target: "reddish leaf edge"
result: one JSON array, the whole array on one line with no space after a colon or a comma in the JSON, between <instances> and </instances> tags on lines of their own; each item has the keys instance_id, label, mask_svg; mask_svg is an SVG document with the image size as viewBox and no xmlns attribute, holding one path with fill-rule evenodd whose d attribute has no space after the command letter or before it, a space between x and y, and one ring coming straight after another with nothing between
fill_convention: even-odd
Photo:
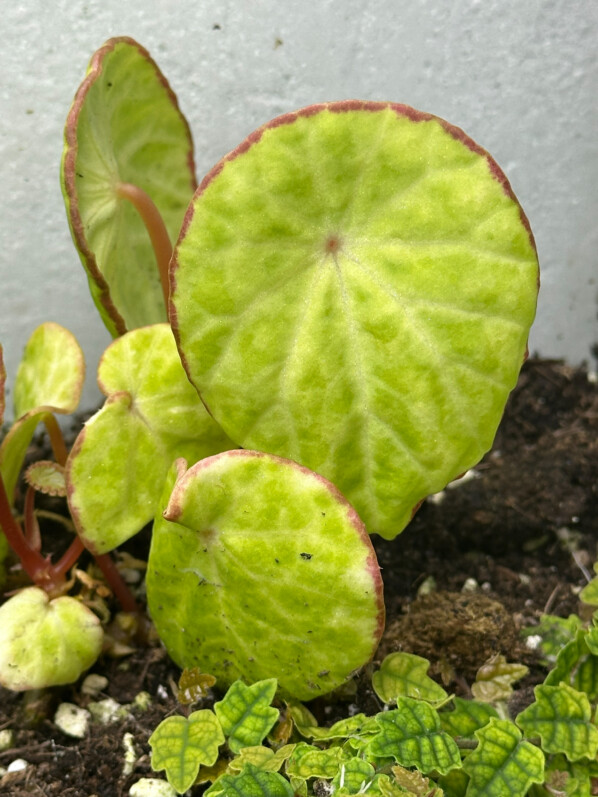
<instances>
[{"instance_id":1,"label":"reddish leaf edge","mask_svg":"<svg viewBox=\"0 0 598 797\"><path fill-rule=\"evenodd\" d=\"M167 520L176 522L181 513L181 497L186 481L202 470L207 469L226 458L267 459L292 468L314 480L328 491L331 495L345 510L349 521L367 552L366 568L373 584L376 606L376 626L373 636L373 646L371 659L374 655L384 631L386 617L385 612L383 580L373 545L365 525L352 505L334 484L319 474L293 460L264 452L245 449L235 449L217 454L203 459L188 468L186 459L180 458L174 462L177 471L176 480L167 506L162 515Z\"/></svg>"},{"instance_id":2,"label":"reddish leaf edge","mask_svg":"<svg viewBox=\"0 0 598 797\"><path fill-rule=\"evenodd\" d=\"M99 290L98 299L114 325L117 336L124 334L127 330L126 323L111 300L109 286L98 266L94 253L88 246L80 213L75 183L76 173L75 167L78 151L78 144L76 130L79 115L88 92L102 73L104 58L112 52L118 44L127 44L135 48L153 67L159 80L176 110L179 114L186 130L189 146L187 160L190 177L190 187L193 192L197 189L193 139L189 125L179 106L178 99L166 78L148 51L134 39L128 36L111 37L94 54L89 63L86 76L77 91L67 117L64 134L66 148L63 156L62 169L65 191L68 197L67 212L76 246L83 257L88 274Z\"/></svg>"}]
</instances>

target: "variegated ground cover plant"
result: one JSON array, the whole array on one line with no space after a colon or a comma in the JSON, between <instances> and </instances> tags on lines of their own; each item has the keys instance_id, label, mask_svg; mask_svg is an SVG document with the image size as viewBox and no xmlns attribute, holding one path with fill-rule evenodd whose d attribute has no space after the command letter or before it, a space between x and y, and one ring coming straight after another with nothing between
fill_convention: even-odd
<instances>
[{"instance_id":1,"label":"variegated ground cover plant","mask_svg":"<svg viewBox=\"0 0 598 797\"><path fill-rule=\"evenodd\" d=\"M459 129L436 117L396 103L349 101L316 105L276 118L250 135L196 184L192 138L171 88L145 49L129 38L111 39L94 55L68 115L61 175L68 219L97 308L115 339L101 358L97 380L106 400L67 452L55 415L76 409L84 370L82 355L70 332L53 323L38 328L27 345L14 387L16 420L0 447L0 521L5 537L35 584L0 607L0 683L17 690L73 681L100 653L103 632L95 614L69 590L68 572L84 548L91 552L126 611L137 611L110 554L154 518L146 584L149 612L171 656L183 668L198 667L217 676L220 684L257 683L289 700L307 700L337 688L373 656L385 624L381 576L369 535L393 539L402 531L423 499L474 465L489 448L523 360L537 299L538 263L530 226L504 174L491 156ZM42 554L43 543L34 503L36 491L65 494L75 533L70 550L55 564ZM55 460L29 469L22 524L11 509L25 452L39 422L48 428ZM4 371L0 368L0 409L4 410Z\"/></svg>"},{"instance_id":2,"label":"variegated ground cover plant","mask_svg":"<svg viewBox=\"0 0 598 797\"><path fill-rule=\"evenodd\" d=\"M372 678L372 686L384 709L375 716L354 715L322 728L305 706L292 699L275 701L276 679L263 680L247 686L239 680L233 683L222 699L209 708L190 709L205 699L216 680L195 669L182 672L178 696L184 714L163 719L150 738L153 770L164 771L170 784L180 794L194 785L205 787L205 794L217 797L309 797L313 795L407 797L590 797L598 786L598 585L598 576L579 595L594 617L585 623L575 614L566 619L547 615L526 633L540 646L547 675L543 683L535 687L533 699L527 707L511 715L509 703L514 683L526 675L528 668L497 655L479 669L470 700L450 695L428 675L428 661L403 651L388 655Z\"/></svg>"}]
</instances>

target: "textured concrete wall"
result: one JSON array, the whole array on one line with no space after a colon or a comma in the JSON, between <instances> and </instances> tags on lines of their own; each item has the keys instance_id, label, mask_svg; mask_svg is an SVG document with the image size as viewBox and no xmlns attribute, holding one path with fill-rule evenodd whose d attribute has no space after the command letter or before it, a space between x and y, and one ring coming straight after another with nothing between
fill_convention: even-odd
<instances>
[{"instance_id":1,"label":"textured concrete wall","mask_svg":"<svg viewBox=\"0 0 598 797\"><path fill-rule=\"evenodd\" d=\"M109 339L88 296L85 276L71 243L59 189L58 174L64 119L91 53L112 35L132 35L148 48L171 82L194 132L199 176L254 128L278 114L314 102L352 97L403 102L443 117L462 128L493 154L506 172L532 223L542 264L542 291L530 348L546 356L563 356L573 363L591 359L590 346L598 340L596 316L598 232L595 44L598 31L598 5L592 0L358 0L102 0L75 1L15 0L2 8L0 60L0 336L11 377L27 335L43 320L54 320L73 330L87 353L89 376L85 402L89 407L99 399L94 387L96 361Z\"/></svg>"}]
</instances>

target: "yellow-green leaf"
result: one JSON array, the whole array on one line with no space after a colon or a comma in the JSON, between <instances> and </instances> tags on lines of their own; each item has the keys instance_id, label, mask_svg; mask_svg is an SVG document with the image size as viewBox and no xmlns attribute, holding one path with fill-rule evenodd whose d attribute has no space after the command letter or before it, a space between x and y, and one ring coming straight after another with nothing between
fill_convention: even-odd
<instances>
[{"instance_id":1,"label":"yellow-green leaf","mask_svg":"<svg viewBox=\"0 0 598 797\"><path fill-rule=\"evenodd\" d=\"M544 756L541 750L523 739L521 733L514 723L506 720L493 719L475 734L479 744L464 761L463 768L470 778L465 797L524 797L532 783L542 783L544 776Z\"/></svg>"},{"instance_id":2,"label":"yellow-green leaf","mask_svg":"<svg viewBox=\"0 0 598 797\"><path fill-rule=\"evenodd\" d=\"M162 721L151 735L149 742L152 749L151 766L156 771L165 770L168 781L179 793L185 792L194 782L201 765L212 766L217 760L219 747L225 740L220 723L212 710L204 709L193 713L187 718L180 716L169 717Z\"/></svg>"},{"instance_id":3,"label":"yellow-green leaf","mask_svg":"<svg viewBox=\"0 0 598 797\"><path fill-rule=\"evenodd\" d=\"M517 716L516 722L528 737L540 736L543 750L548 753L563 753L569 761L577 761L583 758L593 759L598 751L598 729L592 721L592 708L586 695L561 682L560 686L540 685L534 689L536 700Z\"/></svg>"}]
</instances>

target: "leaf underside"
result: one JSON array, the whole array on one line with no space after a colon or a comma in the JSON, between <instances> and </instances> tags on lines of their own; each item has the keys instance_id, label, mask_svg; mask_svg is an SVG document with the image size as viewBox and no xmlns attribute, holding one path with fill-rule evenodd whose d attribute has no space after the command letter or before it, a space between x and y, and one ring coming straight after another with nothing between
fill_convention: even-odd
<instances>
[{"instance_id":1,"label":"leaf underside","mask_svg":"<svg viewBox=\"0 0 598 797\"><path fill-rule=\"evenodd\" d=\"M121 334L128 329L165 320L166 314L156 261L148 234L138 213L128 201L117 198L116 189L119 183L132 183L147 193L158 208L172 241L176 240L185 211L196 185L191 134L173 93L164 77L145 49L128 37L112 38L92 56L87 74L76 95L67 119L61 177L68 218L74 241L88 275L91 292L102 318L112 334Z\"/></svg>"},{"instance_id":2,"label":"leaf underside","mask_svg":"<svg viewBox=\"0 0 598 797\"><path fill-rule=\"evenodd\" d=\"M347 102L309 108L276 119L252 135L205 177L189 210L172 263L171 321L188 374L217 420L240 446L275 453L302 463L334 482L354 505L370 531L391 539L405 527L417 503L475 464L490 447L506 401L524 359L537 296L538 264L533 240L525 217L501 171L492 158L459 130L441 120L400 105Z\"/></svg>"}]
</instances>

